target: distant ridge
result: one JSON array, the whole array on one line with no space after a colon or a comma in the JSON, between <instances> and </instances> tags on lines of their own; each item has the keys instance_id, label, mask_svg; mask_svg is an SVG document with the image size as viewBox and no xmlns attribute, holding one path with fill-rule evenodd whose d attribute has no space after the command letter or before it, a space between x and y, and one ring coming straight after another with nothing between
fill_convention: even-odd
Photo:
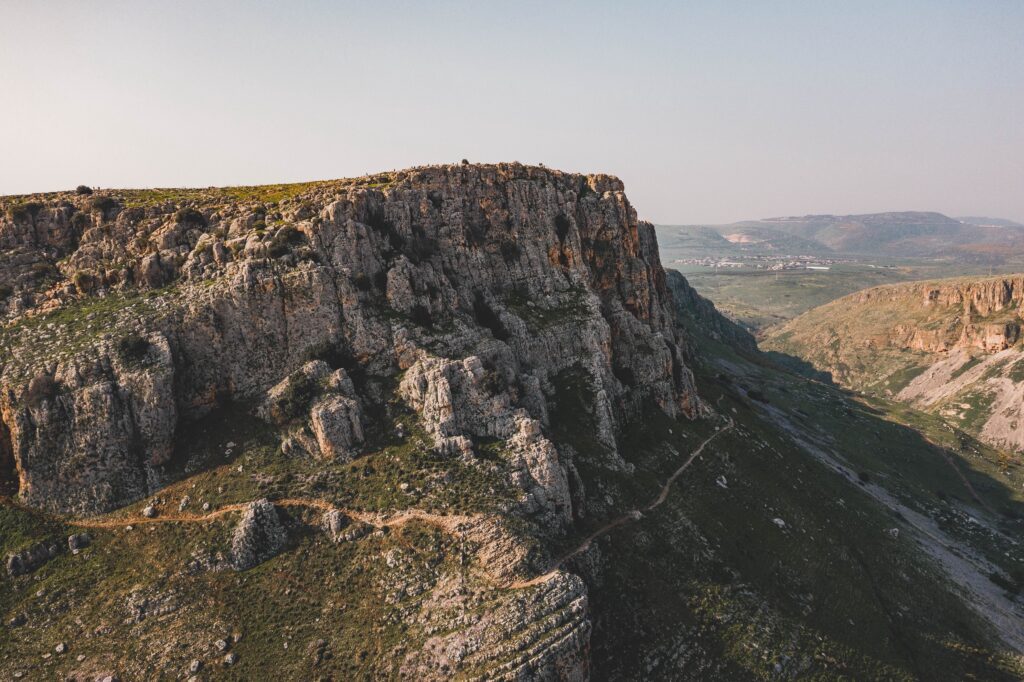
<instances>
[{"instance_id":1,"label":"distant ridge","mask_svg":"<svg viewBox=\"0 0 1024 682\"><path fill-rule=\"evenodd\" d=\"M926 257L946 257L967 261L995 261L1010 255L1024 254L1024 226L1008 220L985 218L952 218L938 212L920 211L903 211L850 215L821 214L800 216L783 216L712 226L665 226L661 231L665 240L676 242L682 249L691 246L706 249L718 246L737 253L779 253L815 255L834 255L839 254L911 258ZM712 234L722 235L731 245L715 244L707 238Z\"/></svg>"}]
</instances>

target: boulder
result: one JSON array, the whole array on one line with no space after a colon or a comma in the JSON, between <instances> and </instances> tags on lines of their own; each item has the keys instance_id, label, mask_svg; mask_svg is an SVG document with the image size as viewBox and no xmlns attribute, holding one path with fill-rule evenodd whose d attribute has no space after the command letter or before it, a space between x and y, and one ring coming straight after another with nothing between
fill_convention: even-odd
<instances>
[{"instance_id":1,"label":"boulder","mask_svg":"<svg viewBox=\"0 0 1024 682\"><path fill-rule=\"evenodd\" d=\"M322 456L349 461L358 451L358 447L363 441L360 407L355 400L341 395L331 395L316 402L310 412L310 423Z\"/></svg>"},{"instance_id":2,"label":"boulder","mask_svg":"<svg viewBox=\"0 0 1024 682\"><path fill-rule=\"evenodd\" d=\"M280 520L276 507L265 498L249 503L233 534L230 563L235 570L240 571L249 569L271 558L280 552L286 544L287 534Z\"/></svg>"}]
</instances>

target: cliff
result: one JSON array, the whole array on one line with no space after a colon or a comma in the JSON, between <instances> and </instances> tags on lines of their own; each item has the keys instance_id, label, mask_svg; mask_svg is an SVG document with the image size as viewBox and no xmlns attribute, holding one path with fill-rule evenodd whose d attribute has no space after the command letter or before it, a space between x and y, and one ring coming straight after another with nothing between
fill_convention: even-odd
<instances>
[{"instance_id":1,"label":"cliff","mask_svg":"<svg viewBox=\"0 0 1024 682\"><path fill-rule=\"evenodd\" d=\"M800 357L842 384L866 392L899 399L949 418L960 426L994 444L1014 450L1024 450L1024 430L1021 419L1021 399L1024 394L1021 337L1024 276L1014 275L975 279L964 278L881 286L855 293L808 312L772 332L764 347Z\"/></svg>"},{"instance_id":2,"label":"cliff","mask_svg":"<svg viewBox=\"0 0 1024 682\"><path fill-rule=\"evenodd\" d=\"M136 499L159 487L176 435L192 421L229 402L261 401L267 390L317 355L338 357L346 372L384 377L404 371L418 380L403 383L402 393L423 413L441 448L466 447L460 437L511 437L528 420L546 421L545 395L552 376L572 365L583 365L599 390L600 438L613 449L616 425L651 399L670 414L697 414L700 404L684 361L651 225L639 222L617 179L603 175L583 176L515 165L426 167L357 181L288 186L271 191L108 192L86 196L63 194L10 200L0 224L0 279L7 283L0 398L5 445L18 471L20 495L27 503L59 511L103 511ZM516 384L496 402L476 391L488 371ZM524 463L523 474L558 483L545 463L536 472ZM557 492L548 509L557 516L569 513L564 495Z\"/></svg>"},{"instance_id":3,"label":"cliff","mask_svg":"<svg viewBox=\"0 0 1024 682\"><path fill-rule=\"evenodd\" d=\"M9 486L23 504L60 513L93 514L120 508L175 483L182 473L206 466L195 455L192 435L213 419L220 429L234 428L226 413L260 420L283 456L306 470L303 482L349 471L347 462L405 477L417 467L398 468L361 456L410 439L448 468L445 485L426 495L419 508L451 509L450 499L465 513L459 526L440 515L436 523L481 548L480 570L502 585L544 565L530 538L560 537L586 509L575 464L630 470L617 447L623 426L653 406L673 418L702 414L651 226L639 221L617 178L504 164L420 168L356 180L234 190L120 191L8 198L0 224L0 281L5 282L0 367L0 449ZM508 678L584 678L590 627L585 586L572 575L557 570L526 599L492 595L487 618L448 608L417 651L385 651L383 661L416 678L445 677L453 668L499 670ZM586 383L594 450L559 447L550 439L557 382L568 373ZM233 537L246 548L243 558L203 560L210 566L248 569L281 551L288 534L265 499L260 516L247 516ZM434 586L437 600L451 588L486 596L477 578L463 576ZM490 499L451 478L457 470L467 481L485 480ZM431 623L437 613L404 611L398 622ZM364 497L357 509L381 509L377 497ZM253 526L264 516L275 524L271 532Z\"/></svg>"}]
</instances>

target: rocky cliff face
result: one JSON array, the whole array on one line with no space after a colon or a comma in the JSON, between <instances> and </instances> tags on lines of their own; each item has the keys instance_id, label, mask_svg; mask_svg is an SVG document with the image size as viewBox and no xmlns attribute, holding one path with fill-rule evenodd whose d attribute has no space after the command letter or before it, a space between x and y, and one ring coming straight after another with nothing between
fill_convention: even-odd
<instances>
[{"instance_id":1,"label":"rocky cliff face","mask_svg":"<svg viewBox=\"0 0 1024 682\"><path fill-rule=\"evenodd\" d=\"M441 449L463 452L472 438L517 436L520 478L553 519L570 513L556 455L542 435L551 376L568 366L582 365L598 387L601 436L613 447L616 425L651 399L669 413L695 415L701 408L682 354L652 228L638 220L615 177L573 175L514 165L428 167L359 181L306 185L275 201L257 195L187 192L178 197L125 192L86 197L58 195L9 202L0 226L0 276L7 285L0 409L24 501L58 511L100 511L124 504L158 487L178 429L227 401L255 401L317 354L337 356L348 369L383 377L406 371L401 393L421 414ZM311 429L325 434L324 414L339 406L316 409ZM347 399L381 400L371 385L369 395Z\"/></svg>"},{"instance_id":2,"label":"rocky cliff face","mask_svg":"<svg viewBox=\"0 0 1024 682\"><path fill-rule=\"evenodd\" d=\"M695 417L706 410L696 392L651 225L638 221L617 178L510 165L427 167L370 178L278 188L169 192L108 192L86 196L65 194L7 200L0 226L0 281L4 282L0 370L0 449L6 474L22 503L55 512L89 514L109 511L159 491L189 462L188 442L198 420L234 405L262 419L278 439L280 457L335 464L357 460L376 443L410 435L392 420L399 404L411 411L433 456L481 476L500 471L513 495L499 521L434 520L479 550L479 562L492 581L509 582L530 572L531 546L510 521L519 518L539 537L559 537L585 509L574 461L589 454L557 444L551 434L557 378L570 371L588 386L588 434L602 454L592 465L622 473L631 467L618 451L623 425L651 408L673 417ZM455 670L491 670L508 679L585 679L589 631L586 588L577 577L558 571L525 598L493 596L488 614L468 613L460 599L454 611L406 611L399 617L436 633L415 651L389 654L412 678L443 678ZM229 556L190 561L190 570L250 569L285 546L286 532L272 503L246 507ZM442 601L447 589L477 594L464 577L415 587ZM335 509L330 533L335 542L365 536L368 520L343 534L342 514Z\"/></svg>"}]
</instances>

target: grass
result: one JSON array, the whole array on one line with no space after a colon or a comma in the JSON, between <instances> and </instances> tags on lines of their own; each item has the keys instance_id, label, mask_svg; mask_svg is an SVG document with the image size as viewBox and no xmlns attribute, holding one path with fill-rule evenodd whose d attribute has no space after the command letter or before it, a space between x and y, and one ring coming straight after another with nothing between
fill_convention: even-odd
<instances>
[{"instance_id":1,"label":"grass","mask_svg":"<svg viewBox=\"0 0 1024 682\"><path fill-rule=\"evenodd\" d=\"M806 455L761 418L738 389L743 385L763 391L768 402L834 438L833 446L857 469L893 488L900 497L923 508L936 505L936 488L967 498L969 493L936 446L888 416L881 405L861 405L833 388L784 375L739 356L713 340L701 338L703 358L727 358L734 370L731 380L723 380L713 361L697 369L701 395L739 423L739 429L720 438L679 482L663 507L640 522L640 529L622 528L598 544L607 572L590 598L597 618L593 641L594 667L608 678L620 678L639 668L656 678L690 677L772 679L782 677L829 679L1018 679L1021 663L996 653L990 629L959 601L952 587L910 543L893 541L882 530L902 523L855 489L859 483L845 480ZM678 440L678 433L692 434L692 426L645 419L642 427L623 440L638 471L664 471L677 456L656 444L675 440L675 450L684 454L698 439ZM954 456L977 490L994 502L1018 485L997 477L995 452L982 448L980 456ZM1017 549L975 534L966 539L992 558L1007 551L1003 566L1023 560ZM586 469L581 469L586 487L603 484ZM1023 501L1016 492L1002 503L1019 510ZM942 428L942 421L925 416L931 429ZM784 519L785 529L776 528L772 518Z\"/></svg>"},{"instance_id":2,"label":"grass","mask_svg":"<svg viewBox=\"0 0 1024 682\"><path fill-rule=\"evenodd\" d=\"M139 316L144 316L152 320L161 317L161 303L175 301L175 287L160 289L114 293L104 297L89 297L61 307L50 313L24 318L0 331L0 349L8 360L8 367L17 377L26 378L42 362L51 363L58 360L65 360L91 348L105 335L129 337L135 333L131 326Z\"/></svg>"},{"instance_id":3,"label":"grass","mask_svg":"<svg viewBox=\"0 0 1024 682\"><path fill-rule=\"evenodd\" d=\"M220 679L249 679L270 668L286 678L309 678L324 675L350 679L396 675L405 649L415 649L425 636L411 619L441 574L458 575L472 589L482 589L470 572L476 557L473 548L428 526L412 524L337 545L316 529L319 513L299 508L280 510L290 528L290 546L279 556L245 573L190 569L196 559L226 556L236 513L203 523L171 523L90 530L95 542L77 556L65 554L0 589L0 612L6 619L21 611L29 615L29 626L0 629L0 671L23 670L35 675L67 674L80 653L96 671L113 670L142 679L185 669L196 658ZM439 456L407 412L390 408L380 448L350 463L285 457L278 451L274 430L249 416L249 406L231 405L182 430L175 456L164 473L172 482L158 493L107 516L114 519L138 514L146 504L173 510L184 496L191 498L187 509L197 512L205 501L212 509L261 497L312 497L366 511L394 511L415 508L453 514L506 510L515 500L499 445L484 445L495 457L476 464ZM6 552L52 534L62 538L70 531L40 515L0 505L0 539ZM237 666L224 668L212 642L232 635L239 641L231 647L240 656ZM70 656L42 658L59 640L70 643ZM320 639L327 644L318 664L310 651ZM385 563L383 556L401 557L396 565ZM399 422L408 436L394 436Z\"/></svg>"}]
</instances>

